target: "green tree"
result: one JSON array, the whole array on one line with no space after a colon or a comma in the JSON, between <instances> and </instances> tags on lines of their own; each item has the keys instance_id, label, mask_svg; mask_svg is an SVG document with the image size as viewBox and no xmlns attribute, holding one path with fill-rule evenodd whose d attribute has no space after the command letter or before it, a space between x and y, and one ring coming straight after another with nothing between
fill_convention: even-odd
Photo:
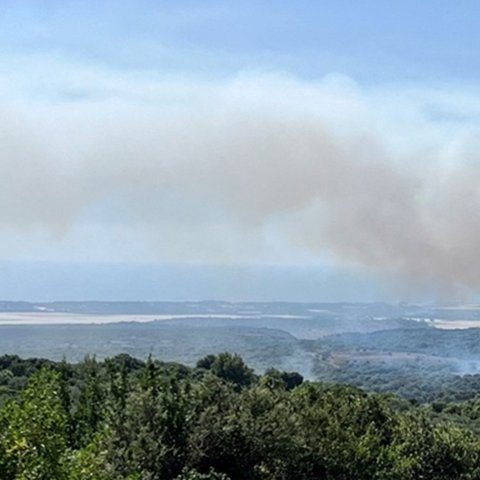
<instances>
[{"instance_id":1,"label":"green tree","mask_svg":"<svg viewBox=\"0 0 480 480\"><path fill-rule=\"evenodd\" d=\"M113 466L113 470L121 479L137 473L142 479L157 480L170 479L179 474L185 463L188 429L187 415L189 404L189 382L172 375L165 377L150 358L140 379L127 395L121 423L116 417L110 417L108 424L111 432L107 448L108 452L107 460Z\"/></svg>"},{"instance_id":2,"label":"green tree","mask_svg":"<svg viewBox=\"0 0 480 480\"><path fill-rule=\"evenodd\" d=\"M61 480L66 478L66 472L61 459L67 448L66 429L67 417L62 405L61 388L58 374L49 369L44 369L32 376L20 402L11 402L5 406L1 413L0 451L3 452L2 480L14 479L19 480Z\"/></svg>"},{"instance_id":3,"label":"green tree","mask_svg":"<svg viewBox=\"0 0 480 480\"><path fill-rule=\"evenodd\" d=\"M250 385L255 381L255 376L252 369L247 366L239 355L226 352L216 355L210 366L210 371L216 376L234 384L239 387L245 387Z\"/></svg>"},{"instance_id":4,"label":"green tree","mask_svg":"<svg viewBox=\"0 0 480 480\"><path fill-rule=\"evenodd\" d=\"M75 446L84 446L88 444L95 434L104 415L106 395L105 390L105 379L101 377L100 367L95 358L86 357L82 365L80 373L82 380L79 386L79 395L73 413L73 427Z\"/></svg>"}]
</instances>

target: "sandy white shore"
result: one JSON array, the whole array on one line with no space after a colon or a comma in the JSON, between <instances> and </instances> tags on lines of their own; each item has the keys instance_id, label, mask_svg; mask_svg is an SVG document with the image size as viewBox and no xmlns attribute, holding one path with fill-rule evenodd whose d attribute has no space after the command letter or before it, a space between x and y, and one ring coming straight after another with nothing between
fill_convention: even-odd
<instances>
[{"instance_id":1,"label":"sandy white shore","mask_svg":"<svg viewBox=\"0 0 480 480\"><path fill-rule=\"evenodd\" d=\"M114 314L110 315L69 313L41 312L0 312L0 325L70 325L107 324L125 322L137 322L142 323L154 321L201 318L246 319L269 317L270 318L309 318L304 316L284 315L239 315L217 314L166 314L154 315L150 314L146 315L138 314Z\"/></svg>"}]
</instances>

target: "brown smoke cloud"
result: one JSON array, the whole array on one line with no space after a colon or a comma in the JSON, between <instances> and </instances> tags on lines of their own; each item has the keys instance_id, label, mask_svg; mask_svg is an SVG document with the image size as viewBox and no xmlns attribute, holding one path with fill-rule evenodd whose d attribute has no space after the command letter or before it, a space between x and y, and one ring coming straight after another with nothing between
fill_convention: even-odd
<instances>
[{"instance_id":1,"label":"brown smoke cloud","mask_svg":"<svg viewBox=\"0 0 480 480\"><path fill-rule=\"evenodd\" d=\"M236 233L260 231L268 224L276 224L275 231L295 248L330 253L340 262L451 286L480 287L480 260L477 251L480 240L480 163L474 141L475 126L468 122L469 136L462 122L429 119L425 113L384 94L370 97L351 84L337 83L302 84L290 78L253 76L224 85L204 85L179 94L169 103L172 88L161 86L146 99L125 100L121 95L99 100L31 104L24 102L5 102L0 119L0 225L5 229L47 228L60 235L87 212L114 199L117 221L148 224L147 232L161 231L167 221L181 223L183 233L189 226L215 222L235 225ZM111 221L112 209L104 219Z\"/></svg>"}]
</instances>

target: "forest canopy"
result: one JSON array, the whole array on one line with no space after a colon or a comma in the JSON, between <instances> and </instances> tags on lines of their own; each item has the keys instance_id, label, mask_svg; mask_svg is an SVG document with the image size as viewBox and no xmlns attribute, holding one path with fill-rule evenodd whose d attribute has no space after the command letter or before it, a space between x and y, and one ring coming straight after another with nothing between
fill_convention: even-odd
<instances>
[{"instance_id":1,"label":"forest canopy","mask_svg":"<svg viewBox=\"0 0 480 480\"><path fill-rule=\"evenodd\" d=\"M124 355L101 361L89 357L79 364L32 359L23 360L15 356L0 357L1 376L12 384L4 393L0 415L0 479L68 480L169 480L366 479L480 479L480 437L477 433L476 412L480 403L474 399L464 403L418 405L393 395L368 393L352 386L303 381L299 374L271 369L258 376L236 354L222 353L200 359L195 368L159 362L150 357L146 362Z\"/></svg>"}]
</instances>

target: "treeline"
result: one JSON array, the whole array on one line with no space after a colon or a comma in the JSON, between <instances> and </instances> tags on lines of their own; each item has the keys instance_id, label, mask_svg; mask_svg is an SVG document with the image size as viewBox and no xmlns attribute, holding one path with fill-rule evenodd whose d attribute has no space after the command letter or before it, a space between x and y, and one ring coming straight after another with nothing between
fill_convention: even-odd
<instances>
[{"instance_id":1,"label":"treeline","mask_svg":"<svg viewBox=\"0 0 480 480\"><path fill-rule=\"evenodd\" d=\"M299 374L270 370L258 377L237 355L223 353L202 358L195 368L158 362L150 358L145 362L123 355L100 362L91 357L77 365L36 360L23 360L13 356L0 358L5 383L4 402L0 410L0 479L5 480L269 480L306 479L373 480L467 480L480 479L480 437L469 427L467 415L474 416L475 403L455 412L465 421L463 427L446 421L443 414L448 408L443 404L421 408L393 396L366 393L355 387L304 381ZM14 378L22 380L10 386Z\"/></svg>"},{"instance_id":2,"label":"treeline","mask_svg":"<svg viewBox=\"0 0 480 480\"><path fill-rule=\"evenodd\" d=\"M421 323L419 328L405 328L378 330L374 332L362 333L341 333L313 341L321 349L329 348L334 351L350 348L389 352L408 352L467 360L474 359L480 359L480 328L458 329L444 329L429 327L423 327Z\"/></svg>"},{"instance_id":3,"label":"treeline","mask_svg":"<svg viewBox=\"0 0 480 480\"><path fill-rule=\"evenodd\" d=\"M480 329L456 330L443 330L430 327L416 327L418 328L388 330L365 333L347 333L332 335L315 340L302 341L305 348L311 352L314 358L312 371L316 379L328 382L353 384L366 390L382 393L390 392L421 403L462 401L475 398L480 390Z\"/></svg>"},{"instance_id":4,"label":"treeline","mask_svg":"<svg viewBox=\"0 0 480 480\"><path fill-rule=\"evenodd\" d=\"M383 360L368 360L356 359L344 361L340 364L336 364L329 359L325 360L319 355L315 358L313 371L317 378L325 382L334 383L350 384L361 388L365 390L380 393L394 393L402 397L420 403L430 403L435 401L448 402L464 401L475 398L480 391L480 374L465 374L453 373L451 365L420 358L402 361L390 356Z\"/></svg>"}]
</instances>

